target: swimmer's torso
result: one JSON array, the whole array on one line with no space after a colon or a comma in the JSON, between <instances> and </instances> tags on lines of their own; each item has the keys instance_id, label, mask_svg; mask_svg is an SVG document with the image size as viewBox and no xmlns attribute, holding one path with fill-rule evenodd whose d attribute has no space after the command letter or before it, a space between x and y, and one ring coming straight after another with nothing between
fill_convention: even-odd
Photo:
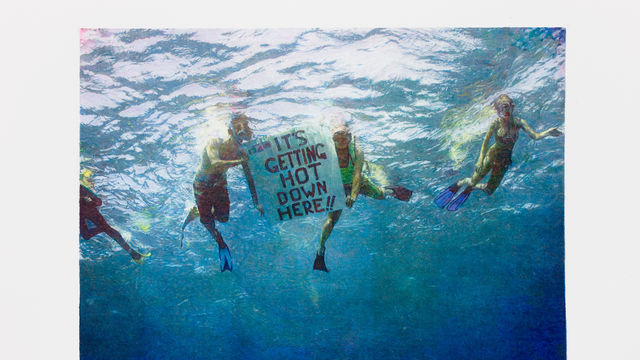
<instances>
[{"instance_id":1,"label":"swimmer's torso","mask_svg":"<svg viewBox=\"0 0 640 360\"><path fill-rule=\"evenodd\" d=\"M207 144L203 150L200 165L194 179L196 182L207 183L211 185L226 185L226 171L221 172L217 171L212 165L212 161L217 160L238 160L239 158L237 152L235 152L232 146L227 146L223 140L219 139L212 139ZM213 153L218 157L214 159L211 159L207 151L207 147L209 147Z\"/></svg>"},{"instance_id":2,"label":"swimmer's torso","mask_svg":"<svg viewBox=\"0 0 640 360\"><path fill-rule=\"evenodd\" d=\"M495 137L494 135L495 142L494 146L503 151L508 151L510 152L513 148L518 138L519 134L520 127L519 123L515 119L506 126L504 126L501 119L496 119L495 122Z\"/></svg>"},{"instance_id":3,"label":"swimmer's torso","mask_svg":"<svg viewBox=\"0 0 640 360\"><path fill-rule=\"evenodd\" d=\"M347 149L341 150L336 148L336 150L338 157L341 176L343 184L351 184L353 180L354 165L355 157L355 146L353 142L350 142Z\"/></svg>"},{"instance_id":4,"label":"swimmer's torso","mask_svg":"<svg viewBox=\"0 0 640 360\"><path fill-rule=\"evenodd\" d=\"M508 125L504 126L502 120L498 117L493 124L494 138L495 142L488 151L486 160L492 161L496 165L508 166L511 162L511 156L513 148L519 136L520 124L515 118Z\"/></svg>"}]
</instances>

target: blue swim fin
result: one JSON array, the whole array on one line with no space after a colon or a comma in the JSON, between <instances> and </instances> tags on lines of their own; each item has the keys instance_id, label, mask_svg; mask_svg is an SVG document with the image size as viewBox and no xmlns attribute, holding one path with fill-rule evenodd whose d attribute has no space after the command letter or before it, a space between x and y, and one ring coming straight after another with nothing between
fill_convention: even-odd
<instances>
[{"instance_id":1,"label":"blue swim fin","mask_svg":"<svg viewBox=\"0 0 640 360\"><path fill-rule=\"evenodd\" d=\"M220 268L222 273L226 270L232 271L232 260L230 252L228 247L224 247L226 248L220 249L219 248Z\"/></svg>"},{"instance_id":2,"label":"blue swim fin","mask_svg":"<svg viewBox=\"0 0 640 360\"><path fill-rule=\"evenodd\" d=\"M456 194L460 187L455 182L454 184L447 188L437 195L435 199L434 198L434 202L438 207L443 208L449 203L455 194Z\"/></svg>"},{"instance_id":3,"label":"blue swim fin","mask_svg":"<svg viewBox=\"0 0 640 360\"><path fill-rule=\"evenodd\" d=\"M469 186L461 193L448 205L447 210L450 211L454 211L458 210L461 205L465 202L470 195L473 189L471 186Z\"/></svg>"}]
</instances>

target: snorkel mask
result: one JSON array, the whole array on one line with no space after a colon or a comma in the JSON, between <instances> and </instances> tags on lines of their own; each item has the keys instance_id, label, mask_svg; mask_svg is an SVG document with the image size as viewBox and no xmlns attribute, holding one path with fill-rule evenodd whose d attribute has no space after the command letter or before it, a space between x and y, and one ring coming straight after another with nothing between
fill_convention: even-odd
<instances>
[{"instance_id":1,"label":"snorkel mask","mask_svg":"<svg viewBox=\"0 0 640 360\"><path fill-rule=\"evenodd\" d=\"M231 135L240 146L242 143L250 141L252 137L252 132L249 127L249 120L247 116L243 114L237 114L239 115L234 115L229 123L229 127L231 131Z\"/></svg>"},{"instance_id":2,"label":"snorkel mask","mask_svg":"<svg viewBox=\"0 0 640 360\"><path fill-rule=\"evenodd\" d=\"M508 96L504 94L501 94L494 102L494 107L500 116L504 115L508 113L510 117L511 116L513 112L514 108L514 103L512 99Z\"/></svg>"}]
</instances>

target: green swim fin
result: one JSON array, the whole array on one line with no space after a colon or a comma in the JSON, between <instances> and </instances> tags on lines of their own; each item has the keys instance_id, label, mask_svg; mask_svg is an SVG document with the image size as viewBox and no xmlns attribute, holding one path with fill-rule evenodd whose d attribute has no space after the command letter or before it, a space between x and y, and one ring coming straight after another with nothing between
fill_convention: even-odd
<instances>
[{"instance_id":1,"label":"green swim fin","mask_svg":"<svg viewBox=\"0 0 640 360\"><path fill-rule=\"evenodd\" d=\"M131 261L136 263L137 264L142 265L145 259L149 257L150 257L151 253L150 252L146 254L140 254L139 252L140 257L137 259L132 259Z\"/></svg>"}]
</instances>

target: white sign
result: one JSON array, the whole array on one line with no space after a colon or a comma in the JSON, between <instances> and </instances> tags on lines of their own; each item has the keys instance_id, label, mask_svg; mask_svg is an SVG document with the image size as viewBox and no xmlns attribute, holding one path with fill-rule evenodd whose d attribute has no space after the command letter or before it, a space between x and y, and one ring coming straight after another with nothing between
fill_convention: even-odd
<instances>
[{"instance_id":1,"label":"white sign","mask_svg":"<svg viewBox=\"0 0 640 360\"><path fill-rule=\"evenodd\" d=\"M265 211L267 218L274 221L282 221L342 209L345 203L345 196L339 168L339 164L332 138L328 130L317 127L307 127L303 128L294 128L289 131L272 136L262 137L243 147L249 157L249 167L256 186L258 198Z\"/></svg>"}]
</instances>

